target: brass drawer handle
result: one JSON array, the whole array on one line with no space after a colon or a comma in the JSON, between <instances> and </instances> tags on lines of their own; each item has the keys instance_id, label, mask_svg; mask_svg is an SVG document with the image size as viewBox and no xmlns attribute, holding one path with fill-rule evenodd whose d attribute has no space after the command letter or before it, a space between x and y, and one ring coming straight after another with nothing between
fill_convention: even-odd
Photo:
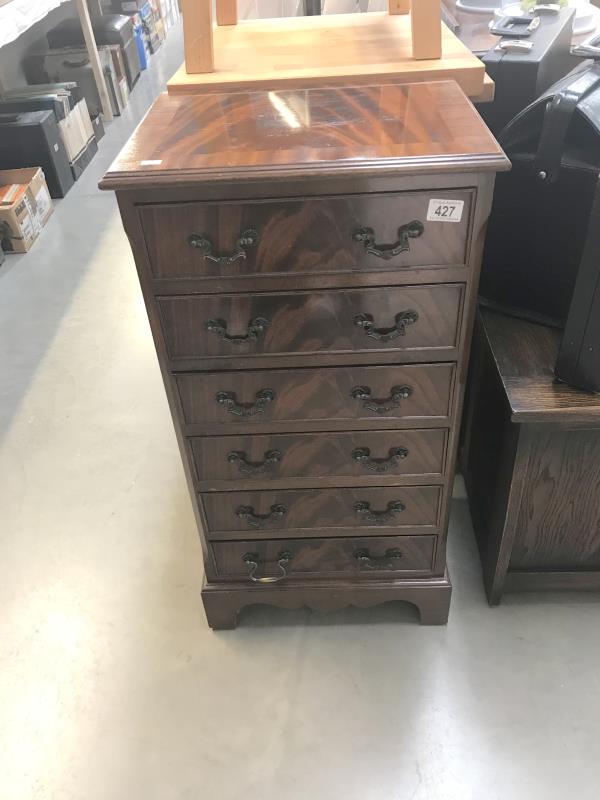
<instances>
[{"instance_id":1,"label":"brass drawer handle","mask_svg":"<svg viewBox=\"0 0 600 800\"><path fill-rule=\"evenodd\" d=\"M292 557L291 551L282 551L278 554L277 563L281 574L276 576L270 576L256 577L256 572L260 563L258 554L254 553L247 553L242 556L242 561L249 566L248 578L255 582L267 584L271 583L275 583L280 581L287 577L287 568Z\"/></svg>"},{"instance_id":2,"label":"brass drawer handle","mask_svg":"<svg viewBox=\"0 0 600 800\"><path fill-rule=\"evenodd\" d=\"M262 389L256 392L254 403L238 403L235 392L223 391L216 392L215 401L221 405L225 406L227 413L242 417L252 416L264 412L264 407L275 400L275 393L270 389Z\"/></svg>"},{"instance_id":3,"label":"brass drawer handle","mask_svg":"<svg viewBox=\"0 0 600 800\"><path fill-rule=\"evenodd\" d=\"M248 460L246 452L242 451L231 451L227 457L227 461L231 464L238 464L238 469L240 473L252 475L265 473L273 469L274 465L278 464L282 459L282 451L276 450L265 451L263 462L253 462Z\"/></svg>"},{"instance_id":4,"label":"brass drawer handle","mask_svg":"<svg viewBox=\"0 0 600 800\"><path fill-rule=\"evenodd\" d=\"M391 548L386 550L384 556L371 556L369 550L365 549L360 549L354 552L353 557L358 561L360 568L380 570L393 570L401 568L401 565L392 563L399 560L403 557L400 550L396 548Z\"/></svg>"},{"instance_id":5,"label":"brass drawer handle","mask_svg":"<svg viewBox=\"0 0 600 800\"><path fill-rule=\"evenodd\" d=\"M228 325L226 321L222 319L212 319L207 321L204 326L207 331L215 334L221 339L233 345L240 345L252 342L257 342L271 323L266 318L256 317L251 320L248 324L246 334L240 335L232 335L228 333Z\"/></svg>"},{"instance_id":6,"label":"brass drawer handle","mask_svg":"<svg viewBox=\"0 0 600 800\"><path fill-rule=\"evenodd\" d=\"M360 386L354 388L351 392L351 398L362 401L363 408L374 412L379 415L385 414L400 406L402 400L410 397L413 391L410 386L396 386L392 387L389 398L381 399L372 398L372 391L370 387L366 386Z\"/></svg>"},{"instance_id":7,"label":"brass drawer handle","mask_svg":"<svg viewBox=\"0 0 600 800\"><path fill-rule=\"evenodd\" d=\"M353 510L358 514L364 517L369 523L378 524L385 524L394 520L394 515L405 511L405 505L399 501L390 501L387 506L387 509L382 511L375 511L371 509L369 502L363 501L358 501L353 506Z\"/></svg>"},{"instance_id":8,"label":"brass drawer handle","mask_svg":"<svg viewBox=\"0 0 600 800\"><path fill-rule=\"evenodd\" d=\"M287 514L287 507L281 504L273 504L267 514L262 515L256 514L252 506L239 506L235 513L237 517L247 522L248 526L257 529L261 528L264 523L279 519Z\"/></svg>"},{"instance_id":9,"label":"brass drawer handle","mask_svg":"<svg viewBox=\"0 0 600 800\"><path fill-rule=\"evenodd\" d=\"M368 227L362 228L353 232L352 239L364 245L365 251L369 254L384 260L389 260L403 252L410 250L410 239L419 238L424 232L424 224L418 220L414 220L409 223L401 226L398 230L398 240L392 244L375 244L375 234L372 228Z\"/></svg>"},{"instance_id":10,"label":"brass drawer handle","mask_svg":"<svg viewBox=\"0 0 600 800\"><path fill-rule=\"evenodd\" d=\"M257 246L259 239L259 235L257 231L253 229L248 229L241 233L235 244L235 248L232 253L223 255L218 255L213 252L214 246L211 240L204 234L193 234L188 237L188 244L192 247L200 250L205 260L209 261L222 265L229 265L240 259L247 259L247 254L244 248Z\"/></svg>"},{"instance_id":11,"label":"brass drawer handle","mask_svg":"<svg viewBox=\"0 0 600 800\"><path fill-rule=\"evenodd\" d=\"M387 472L393 467L397 466L398 460L406 458L409 454L408 449L403 447L394 447L389 449L389 454L387 458L375 458L371 457L369 448L357 448L351 452L352 459L360 464L369 471L381 474Z\"/></svg>"},{"instance_id":12,"label":"brass drawer handle","mask_svg":"<svg viewBox=\"0 0 600 800\"><path fill-rule=\"evenodd\" d=\"M395 317L395 326L388 328L376 328L374 325L374 320L372 315L365 313L358 314L354 318L354 325L362 328L367 336L378 341L385 342L392 341L406 334L406 327L416 323L418 319L418 313L413 310L407 310L398 313Z\"/></svg>"}]
</instances>

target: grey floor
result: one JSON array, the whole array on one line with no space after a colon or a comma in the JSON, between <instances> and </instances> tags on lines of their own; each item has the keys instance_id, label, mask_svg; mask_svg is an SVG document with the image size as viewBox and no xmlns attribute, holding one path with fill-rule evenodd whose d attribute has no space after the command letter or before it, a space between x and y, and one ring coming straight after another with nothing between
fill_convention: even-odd
<instances>
[{"instance_id":1,"label":"grey floor","mask_svg":"<svg viewBox=\"0 0 600 800\"><path fill-rule=\"evenodd\" d=\"M131 257L113 196L96 191L98 179L182 57L180 31L174 31L133 94L126 115L112 125L93 164L64 201L29 255L9 258L0 271L0 800L232 800L252 797L283 800L506 800L598 800L600 773L600 604L596 595L511 596L497 610L487 608L465 500L455 500L450 535L450 566L455 588L448 628L420 628L411 607L391 606L326 615L255 608L246 611L236 632L210 632L200 606L201 557L173 431Z\"/></svg>"}]
</instances>

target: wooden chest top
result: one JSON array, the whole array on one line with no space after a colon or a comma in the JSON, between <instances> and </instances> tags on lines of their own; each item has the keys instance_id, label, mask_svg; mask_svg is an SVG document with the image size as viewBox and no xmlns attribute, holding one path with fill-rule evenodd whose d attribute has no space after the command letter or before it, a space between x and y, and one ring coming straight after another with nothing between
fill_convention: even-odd
<instances>
[{"instance_id":1,"label":"wooden chest top","mask_svg":"<svg viewBox=\"0 0 600 800\"><path fill-rule=\"evenodd\" d=\"M509 168L509 162L468 99L453 81L428 83L224 94L176 96L161 95L99 184L104 189L129 189L241 180L266 180L287 177L339 177L347 174L398 175L474 171L497 171Z\"/></svg>"}]
</instances>

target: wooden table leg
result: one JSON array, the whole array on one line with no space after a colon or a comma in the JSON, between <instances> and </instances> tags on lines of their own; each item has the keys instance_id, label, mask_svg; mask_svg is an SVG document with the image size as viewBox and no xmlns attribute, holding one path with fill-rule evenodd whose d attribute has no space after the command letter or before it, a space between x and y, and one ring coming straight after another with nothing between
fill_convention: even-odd
<instances>
[{"instance_id":1,"label":"wooden table leg","mask_svg":"<svg viewBox=\"0 0 600 800\"><path fill-rule=\"evenodd\" d=\"M204 73L214 71L212 20L212 0L182 0L184 39L185 63L187 73Z\"/></svg>"}]
</instances>

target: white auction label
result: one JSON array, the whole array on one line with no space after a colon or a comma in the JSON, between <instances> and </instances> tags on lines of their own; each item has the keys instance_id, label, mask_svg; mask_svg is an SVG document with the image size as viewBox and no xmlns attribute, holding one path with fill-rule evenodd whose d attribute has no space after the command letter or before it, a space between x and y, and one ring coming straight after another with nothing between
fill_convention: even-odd
<instances>
[{"instance_id":1,"label":"white auction label","mask_svg":"<svg viewBox=\"0 0 600 800\"><path fill-rule=\"evenodd\" d=\"M464 200L435 199L430 199L427 212L427 221L452 222L461 222L464 206Z\"/></svg>"}]
</instances>

